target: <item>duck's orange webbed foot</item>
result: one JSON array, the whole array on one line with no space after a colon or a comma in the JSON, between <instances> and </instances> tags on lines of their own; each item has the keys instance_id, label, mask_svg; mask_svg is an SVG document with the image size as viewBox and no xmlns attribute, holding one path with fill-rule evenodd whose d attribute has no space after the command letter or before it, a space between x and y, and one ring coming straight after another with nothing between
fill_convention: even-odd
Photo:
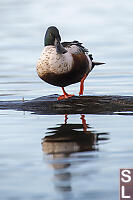
<instances>
[{"instance_id":1,"label":"duck's orange webbed foot","mask_svg":"<svg viewBox=\"0 0 133 200\"><path fill-rule=\"evenodd\" d=\"M80 89L79 96L82 95L83 95L84 87L84 80L86 79L87 75L85 74L83 78L81 80L80 85Z\"/></svg>"},{"instance_id":2,"label":"duck's orange webbed foot","mask_svg":"<svg viewBox=\"0 0 133 200\"><path fill-rule=\"evenodd\" d=\"M63 93L64 94L60 96L56 99L59 100L61 100L69 98L73 96L75 95L72 95L65 92L64 87L62 87Z\"/></svg>"},{"instance_id":3,"label":"duck's orange webbed foot","mask_svg":"<svg viewBox=\"0 0 133 200\"><path fill-rule=\"evenodd\" d=\"M61 100L69 98L75 95L66 94L68 95L62 95L57 98L57 100Z\"/></svg>"}]
</instances>

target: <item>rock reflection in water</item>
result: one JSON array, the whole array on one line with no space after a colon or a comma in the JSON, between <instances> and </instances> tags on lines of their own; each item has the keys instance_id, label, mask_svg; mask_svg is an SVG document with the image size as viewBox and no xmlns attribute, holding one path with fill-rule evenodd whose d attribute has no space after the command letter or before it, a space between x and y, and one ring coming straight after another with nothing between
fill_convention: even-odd
<instances>
[{"instance_id":1,"label":"rock reflection in water","mask_svg":"<svg viewBox=\"0 0 133 200\"><path fill-rule=\"evenodd\" d=\"M61 192L67 192L72 190L71 181L72 171L71 173L70 167L75 159L71 157L71 154L76 152L93 151L98 151L99 147L98 146L102 140L104 142L108 140L108 133L97 133L94 131L92 129L86 122L85 117L84 115L81 115L81 124L75 124L67 123L68 116L66 114L65 116L65 120L64 124L60 124L55 127L51 128L48 128L47 136L44 137L42 143L42 148L44 152L48 155L50 155L50 165L55 169L54 173L55 179L55 184L56 190L60 191ZM82 162L83 164L83 159ZM93 172L88 172L91 173Z\"/></svg>"}]
</instances>

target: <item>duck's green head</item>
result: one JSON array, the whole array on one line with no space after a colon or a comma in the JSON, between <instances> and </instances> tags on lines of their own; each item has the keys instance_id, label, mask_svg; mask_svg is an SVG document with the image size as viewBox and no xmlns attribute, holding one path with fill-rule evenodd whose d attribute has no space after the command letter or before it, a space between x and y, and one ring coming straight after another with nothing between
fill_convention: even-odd
<instances>
[{"instance_id":1,"label":"duck's green head","mask_svg":"<svg viewBox=\"0 0 133 200\"><path fill-rule=\"evenodd\" d=\"M52 26L48 27L48 28L46 32L44 40L44 44L45 46L52 45L56 47L56 49L57 53L62 54L62 53L66 53L68 51L61 45L60 41L61 43L61 37L59 33L59 31L55 26Z\"/></svg>"},{"instance_id":2,"label":"duck's green head","mask_svg":"<svg viewBox=\"0 0 133 200\"><path fill-rule=\"evenodd\" d=\"M48 27L48 28L46 32L44 41L45 45L45 46L50 45L54 45L55 41L56 38L58 42L59 41L60 43L61 39L60 34L59 35L59 31L55 26L52 26Z\"/></svg>"}]
</instances>

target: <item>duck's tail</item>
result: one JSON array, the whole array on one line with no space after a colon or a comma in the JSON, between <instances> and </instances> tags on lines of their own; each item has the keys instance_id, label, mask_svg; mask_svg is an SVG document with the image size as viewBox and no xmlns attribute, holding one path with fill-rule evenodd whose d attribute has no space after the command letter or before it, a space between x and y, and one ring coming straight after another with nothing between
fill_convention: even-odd
<instances>
[{"instance_id":1,"label":"duck's tail","mask_svg":"<svg viewBox=\"0 0 133 200\"><path fill-rule=\"evenodd\" d=\"M100 65L105 64L107 63L100 62L96 62L94 61L92 62L94 66L96 65Z\"/></svg>"},{"instance_id":2,"label":"duck's tail","mask_svg":"<svg viewBox=\"0 0 133 200\"><path fill-rule=\"evenodd\" d=\"M93 61L92 64L92 68L94 68L94 66L99 65L107 64L102 62L97 62Z\"/></svg>"},{"instance_id":3,"label":"duck's tail","mask_svg":"<svg viewBox=\"0 0 133 200\"><path fill-rule=\"evenodd\" d=\"M92 63L92 69L93 69L95 65L98 65L107 64L102 62L97 62L93 61L93 59L92 54L89 54L89 58L91 59Z\"/></svg>"}]
</instances>

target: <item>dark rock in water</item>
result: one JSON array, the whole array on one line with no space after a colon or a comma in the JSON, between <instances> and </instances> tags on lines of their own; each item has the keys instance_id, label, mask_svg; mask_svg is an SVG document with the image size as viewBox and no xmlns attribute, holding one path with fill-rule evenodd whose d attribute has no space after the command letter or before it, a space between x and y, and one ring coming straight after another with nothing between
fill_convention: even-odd
<instances>
[{"instance_id":1,"label":"dark rock in water","mask_svg":"<svg viewBox=\"0 0 133 200\"><path fill-rule=\"evenodd\" d=\"M57 99L58 95L52 95L48 96L45 96L31 100L27 101L0 101L0 109L13 109L21 111L30 111L35 113L36 114L86 114L113 114L116 112L129 111L133 112L133 97L131 96L79 96L74 96L68 99L58 101Z\"/></svg>"}]
</instances>

